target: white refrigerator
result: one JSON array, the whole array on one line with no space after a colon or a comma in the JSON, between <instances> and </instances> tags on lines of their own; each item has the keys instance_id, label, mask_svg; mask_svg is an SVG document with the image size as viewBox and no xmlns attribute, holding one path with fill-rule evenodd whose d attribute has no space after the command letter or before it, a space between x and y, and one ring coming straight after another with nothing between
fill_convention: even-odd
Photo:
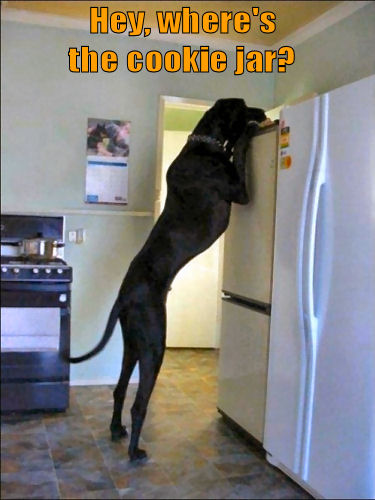
<instances>
[{"instance_id":1,"label":"white refrigerator","mask_svg":"<svg viewBox=\"0 0 375 500\"><path fill-rule=\"evenodd\" d=\"M268 356L273 252L276 187L278 126L274 125L260 130L250 143L247 158L247 183L250 200L248 205L233 205L229 226L225 234L223 274L223 294L219 366L218 373L218 405L219 411L238 425L259 442L263 441Z\"/></svg>"},{"instance_id":2,"label":"white refrigerator","mask_svg":"<svg viewBox=\"0 0 375 500\"><path fill-rule=\"evenodd\" d=\"M375 498L375 75L362 80L296 105L284 108L280 115L279 160L277 187L272 302L264 443L269 461L284 471L319 498Z\"/></svg>"}]
</instances>

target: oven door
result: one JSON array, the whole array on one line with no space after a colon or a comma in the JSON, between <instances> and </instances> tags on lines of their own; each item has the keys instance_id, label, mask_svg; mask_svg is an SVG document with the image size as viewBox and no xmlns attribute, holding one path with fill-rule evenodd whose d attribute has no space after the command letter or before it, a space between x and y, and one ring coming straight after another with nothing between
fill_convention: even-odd
<instances>
[{"instance_id":1,"label":"oven door","mask_svg":"<svg viewBox=\"0 0 375 500\"><path fill-rule=\"evenodd\" d=\"M69 354L70 338L70 283L51 283L1 282L1 380L2 384L17 384L37 382L49 383L64 382L68 384L69 378L69 364L62 358L62 353Z\"/></svg>"}]
</instances>

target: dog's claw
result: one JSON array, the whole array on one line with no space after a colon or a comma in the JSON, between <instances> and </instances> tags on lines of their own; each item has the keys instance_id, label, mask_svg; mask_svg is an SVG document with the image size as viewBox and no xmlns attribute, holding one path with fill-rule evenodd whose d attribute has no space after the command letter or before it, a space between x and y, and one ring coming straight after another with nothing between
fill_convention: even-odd
<instances>
[{"instance_id":1,"label":"dog's claw","mask_svg":"<svg viewBox=\"0 0 375 500\"><path fill-rule=\"evenodd\" d=\"M129 455L130 461L138 461L148 459L147 454L145 450L138 448L131 452L129 452Z\"/></svg>"},{"instance_id":2,"label":"dog's claw","mask_svg":"<svg viewBox=\"0 0 375 500\"><path fill-rule=\"evenodd\" d=\"M111 440L115 442L120 440L128 436L128 433L125 426L119 426L121 427L111 428Z\"/></svg>"}]
</instances>

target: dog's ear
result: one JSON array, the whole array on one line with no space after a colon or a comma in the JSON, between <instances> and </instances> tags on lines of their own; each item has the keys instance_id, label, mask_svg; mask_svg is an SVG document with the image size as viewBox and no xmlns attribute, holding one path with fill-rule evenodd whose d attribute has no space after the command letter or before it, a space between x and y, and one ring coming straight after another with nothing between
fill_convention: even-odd
<instances>
[{"instance_id":1,"label":"dog's ear","mask_svg":"<svg viewBox=\"0 0 375 500\"><path fill-rule=\"evenodd\" d=\"M247 121L247 109L248 109L244 100L239 98L229 98L227 99L220 99L216 102L214 107L212 108L215 115L214 117L216 125L220 128L222 136L227 140L232 143L236 140L246 125Z\"/></svg>"},{"instance_id":2,"label":"dog's ear","mask_svg":"<svg viewBox=\"0 0 375 500\"><path fill-rule=\"evenodd\" d=\"M225 116L227 120L231 115L232 115L243 111L247 109L246 103L243 99L239 98L228 98L226 99L220 99L215 102L214 108L217 114Z\"/></svg>"},{"instance_id":3,"label":"dog's ear","mask_svg":"<svg viewBox=\"0 0 375 500\"><path fill-rule=\"evenodd\" d=\"M248 107L247 109L247 113L248 121L255 121L259 123L267 119L267 118L263 109L258 108L254 108Z\"/></svg>"}]
</instances>

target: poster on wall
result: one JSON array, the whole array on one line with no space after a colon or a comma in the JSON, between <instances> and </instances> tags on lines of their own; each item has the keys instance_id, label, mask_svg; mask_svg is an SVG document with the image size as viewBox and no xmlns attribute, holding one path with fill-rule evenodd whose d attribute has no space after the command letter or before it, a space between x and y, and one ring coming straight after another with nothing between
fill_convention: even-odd
<instances>
[{"instance_id":1,"label":"poster on wall","mask_svg":"<svg viewBox=\"0 0 375 500\"><path fill-rule=\"evenodd\" d=\"M103 119L89 118L87 129L87 152L85 203L92 203L121 204L126 205L128 201L128 161L129 151L130 121L111 120Z\"/></svg>"}]
</instances>

